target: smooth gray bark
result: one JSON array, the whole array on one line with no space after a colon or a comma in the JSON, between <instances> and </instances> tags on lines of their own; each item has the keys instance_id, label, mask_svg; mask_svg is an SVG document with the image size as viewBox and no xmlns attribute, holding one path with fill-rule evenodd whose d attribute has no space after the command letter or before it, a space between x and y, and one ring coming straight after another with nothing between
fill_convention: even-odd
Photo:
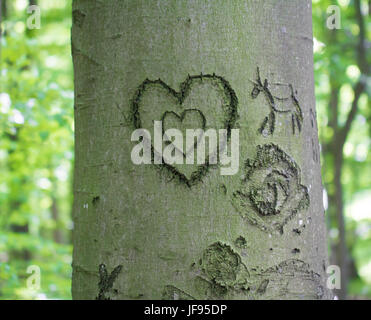
<instances>
[{"instance_id":1,"label":"smooth gray bark","mask_svg":"<svg viewBox=\"0 0 371 320\"><path fill-rule=\"evenodd\" d=\"M284 1L165 0L161 1L91 1L75 0L73 4L72 46L75 75L75 147L73 299L326 299L332 296L326 286L327 249L315 108L313 72L311 2L306 0ZM220 176L220 166L194 166L134 165L130 156L134 144L130 139L135 128L142 127L152 131L152 121L165 116L164 110L180 114L187 109L197 109L206 119L205 128L239 128L239 172L231 176ZM190 121L196 128L202 118L194 114Z\"/></svg>"}]
</instances>

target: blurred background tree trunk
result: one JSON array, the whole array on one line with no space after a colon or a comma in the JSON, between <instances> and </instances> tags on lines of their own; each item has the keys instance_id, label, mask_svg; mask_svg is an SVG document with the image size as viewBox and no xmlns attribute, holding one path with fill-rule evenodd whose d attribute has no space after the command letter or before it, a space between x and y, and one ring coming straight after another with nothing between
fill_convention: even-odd
<instances>
[{"instance_id":1,"label":"blurred background tree trunk","mask_svg":"<svg viewBox=\"0 0 371 320\"><path fill-rule=\"evenodd\" d=\"M344 161L344 147L358 110L358 103L361 96L366 91L366 79L370 72L370 68L366 59L366 39L364 18L362 14L360 0L354 0L355 12L354 18L359 28L358 42L355 46L357 61L357 66L361 73L359 79L352 88L353 92L353 100L344 125L339 119L340 112L339 101L339 95L340 89L343 84L339 78L336 70L339 66L330 66L329 72L330 92L328 115L329 120L328 125L333 131L333 139L327 143L323 143L323 153L331 156L332 160L332 166L326 166L325 170L333 168L333 180L326 186L329 191L329 208L331 216L335 217L338 233L337 240L333 247L331 262L341 267L341 290L335 290L335 294L341 299L346 299L349 279L353 263L348 249L345 225L344 210L343 187L342 180ZM337 33L344 31L335 29L333 30L328 30L328 48L335 47L338 41ZM345 70L348 66L344 65L341 72L345 72Z\"/></svg>"},{"instance_id":2,"label":"blurred background tree trunk","mask_svg":"<svg viewBox=\"0 0 371 320\"><path fill-rule=\"evenodd\" d=\"M6 0L0 0L1 16L3 19L6 15L6 11L7 7L6 4Z\"/></svg>"},{"instance_id":3,"label":"blurred background tree trunk","mask_svg":"<svg viewBox=\"0 0 371 320\"><path fill-rule=\"evenodd\" d=\"M0 11L1 9L0 18L0 40L3 35L3 31L2 29L1 22L5 20L7 13L7 9L6 0L0 0ZM1 49L0 51L0 58L1 56ZM1 48L1 43L0 45L0 50Z\"/></svg>"}]
</instances>

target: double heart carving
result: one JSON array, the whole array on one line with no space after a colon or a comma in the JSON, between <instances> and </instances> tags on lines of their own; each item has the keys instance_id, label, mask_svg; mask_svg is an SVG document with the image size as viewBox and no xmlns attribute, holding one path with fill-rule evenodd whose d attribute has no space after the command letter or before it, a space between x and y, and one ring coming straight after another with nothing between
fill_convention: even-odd
<instances>
[{"instance_id":1,"label":"double heart carving","mask_svg":"<svg viewBox=\"0 0 371 320\"><path fill-rule=\"evenodd\" d=\"M163 130L162 135L168 129L173 128L177 129L184 133L186 129L202 129L203 132L210 128L217 130L222 129L226 129L229 138L231 130L234 126L237 118L237 110L238 100L236 95L229 83L223 77L213 74L201 75L188 76L184 82L180 84L180 90L176 91L160 79L154 80L145 79L136 92L132 101L132 117L135 129L143 128L153 133L154 121L162 121ZM188 165L184 164L174 164L170 165L166 163L166 159L163 158L163 165L189 186L201 181L207 172L210 165L209 160L210 155L216 154L218 148L215 150L209 150L209 155L206 156L205 163L201 164ZM190 150L177 150L185 156ZM196 139L195 147L202 137L202 132ZM152 143L152 154L157 151Z\"/></svg>"}]
</instances>

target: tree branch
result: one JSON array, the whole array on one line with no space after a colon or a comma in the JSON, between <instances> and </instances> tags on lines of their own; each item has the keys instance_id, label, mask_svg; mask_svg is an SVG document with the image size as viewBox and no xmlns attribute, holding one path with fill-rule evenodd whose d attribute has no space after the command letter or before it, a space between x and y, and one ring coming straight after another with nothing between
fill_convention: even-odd
<instances>
[{"instance_id":1,"label":"tree branch","mask_svg":"<svg viewBox=\"0 0 371 320\"><path fill-rule=\"evenodd\" d=\"M357 50L357 54L358 66L361 72L360 79L355 85L353 90L354 92L354 97L351 109L349 113L345 124L340 133L339 143L342 148L346 140L350 130L353 121L357 113L358 109L358 102L361 95L366 89L366 77L369 73L369 68L366 57L365 38L365 34L364 21L361 10L360 0L355 0L356 18L358 22L359 28L359 41Z\"/></svg>"}]
</instances>

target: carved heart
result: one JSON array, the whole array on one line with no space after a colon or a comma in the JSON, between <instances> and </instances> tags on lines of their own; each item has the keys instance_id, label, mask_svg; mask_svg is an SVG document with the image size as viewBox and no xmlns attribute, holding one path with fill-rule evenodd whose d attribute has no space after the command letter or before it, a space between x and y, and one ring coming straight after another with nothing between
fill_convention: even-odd
<instances>
[{"instance_id":1,"label":"carved heart","mask_svg":"<svg viewBox=\"0 0 371 320\"><path fill-rule=\"evenodd\" d=\"M172 111L166 111L163 115L162 120L163 126L163 130L162 134L166 136L166 130L168 129L175 128L179 129L182 133L183 137L183 147L186 148L186 130L190 128L197 129L199 128L204 130L206 125L206 119L200 111L196 109L186 109L179 115ZM202 131L196 138L194 145L184 152L184 150L177 150L185 156L189 152L194 148L203 136Z\"/></svg>"},{"instance_id":2,"label":"carved heart","mask_svg":"<svg viewBox=\"0 0 371 320\"><path fill-rule=\"evenodd\" d=\"M135 128L143 128L149 130L152 134L154 131L154 120L163 121L163 133L170 128L175 128L182 131L185 138L185 129L202 129L205 131L212 128L217 131L221 129L226 129L229 137L231 129L233 128L237 117L237 110L238 100L236 94L227 81L223 78L214 74L202 75L188 76L186 80L180 85L180 91L176 91L161 80L150 80L146 79L139 87L134 96L132 106L133 120ZM179 180L190 186L200 181L207 172L209 167L209 158L207 155L205 164L192 164L173 165L163 164L171 173L179 178ZM210 151L211 155L216 154L218 148ZM203 137L201 135L197 137L196 144ZM156 152L152 143L152 152ZM189 150L183 153L184 156Z\"/></svg>"}]
</instances>

